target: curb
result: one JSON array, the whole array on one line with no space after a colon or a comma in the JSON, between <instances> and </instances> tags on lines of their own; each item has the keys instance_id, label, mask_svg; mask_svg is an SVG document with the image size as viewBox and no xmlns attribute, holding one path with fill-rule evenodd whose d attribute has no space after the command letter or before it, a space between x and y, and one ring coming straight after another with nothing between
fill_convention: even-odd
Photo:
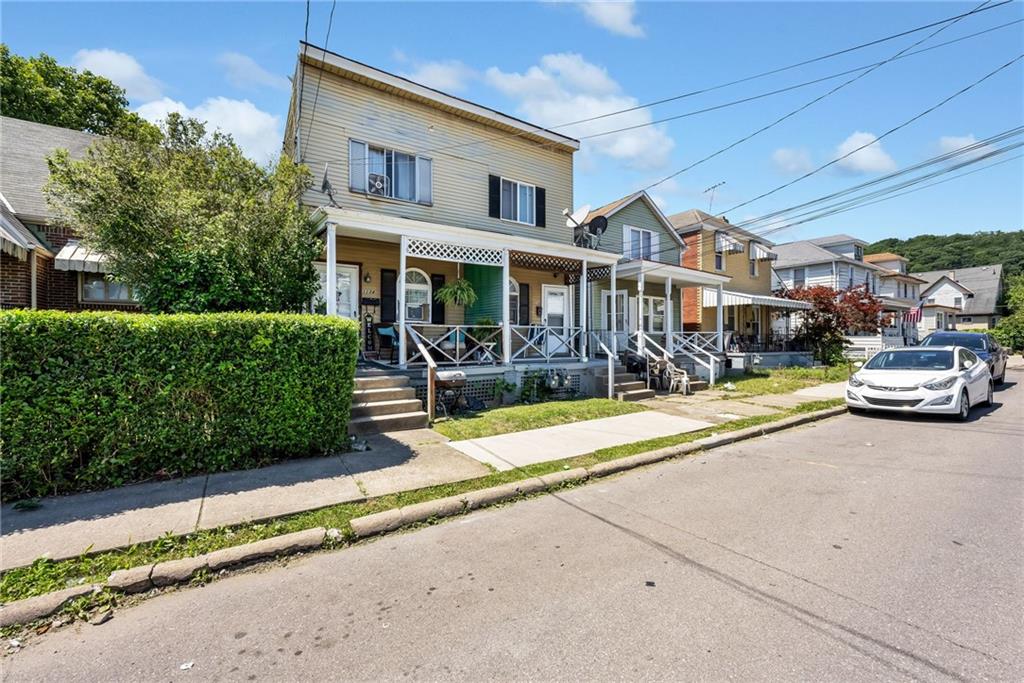
<instances>
[{"instance_id":1,"label":"curb","mask_svg":"<svg viewBox=\"0 0 1024 683\"><path fill-rule=\"evenodd\" d=\"M452 516L535 493L555 489L566 483L577 483L588 479L608 476L692 453L731 444L846 413L845 405L786 418L773 422L711 436L696 441L637 454L596 464L590 467L559 471L506 484L363 516L349 521L355 538L360 539L382 534L413 524ZM29 623L54 614L71 600L108 588L123 593L135 593L185 582L202 570L213 571L270 557L289 555L320 548L330 534L326 528L319 527L215 551L194 557L171 560L113 572L104 584L87 584L11 602L0 607L0 628Z\"/></svg>"}]
</instances>

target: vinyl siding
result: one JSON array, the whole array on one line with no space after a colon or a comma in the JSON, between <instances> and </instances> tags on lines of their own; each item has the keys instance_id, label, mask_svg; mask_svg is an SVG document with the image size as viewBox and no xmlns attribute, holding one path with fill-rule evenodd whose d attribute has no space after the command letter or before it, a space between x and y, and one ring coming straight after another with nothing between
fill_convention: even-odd
<instances>
[{"instance_id":1,"label":"vinyl siding","mask_svg":"<svg viewBox=\"0 0 1024 683\"><path fill-rule=\"evenodd\" d=\"M658 244L651 260L680 266L680 246L673 236L645 202L641 199L637 199L608 218L608 227L601 239L598 249L607 252L623 254L623 232L626 225L651 231L657 236Z\"/></svg>"},{"instance_id":2,"label":"vinyl siding","mask_svg":"<svg viewBox=\"0 0 1024 683\"><path fill-rule=\"evenodd\" d=\"M328 204L328 198L319 191L325 165L329 165L328 176L337 202L344 207L467 228L544 239L564 244L572 243L572 230L566 227L561 211L573 207L572 185L573 161L571 152L538 143L395 94L379 90L325 70L316 104L314 126L309 127L316 87L304 87L301 122L294 119L294 110L289 115L289 140L299 123L299 151L317 181L302 199L310 207ZM354 139L412 154L419 152L433 160L432 206L369 196L349 190L349 139ZM488 175L496 175L542 187L546 190L546 227L536 227L488 217ZM317 81L320 69L304 66L306 85ZM427 150L472 142L477 144L445 150ZM294 150L291 141L284 148Z\"/></svg>"}]
</instances>

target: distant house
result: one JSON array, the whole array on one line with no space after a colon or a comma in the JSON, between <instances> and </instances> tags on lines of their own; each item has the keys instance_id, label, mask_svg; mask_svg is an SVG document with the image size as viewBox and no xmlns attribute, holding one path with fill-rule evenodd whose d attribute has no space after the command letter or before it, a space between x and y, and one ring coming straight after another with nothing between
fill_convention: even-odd
<instances>
[{"instance_id":1,"label":"distant house","mask_svg":"<svg viewBox=\"0 0 1024 683\"><path fill-rule=\"evenodd\" d=\"M888 325L883 330L883 335L902 338L905 344L912 344L919 340L919 331L925 312L917 310L920 304L920 289L926 281L907 272L908 260L900 255L888 252L864 255L864 261L884 269L880 276L880 286L877 294L885 304L884 312L888 320Z\"/></svg>"},{"instance_id":2,"label":"distant house","mask_svg":"<svg viewBox=\"0 0 1024 683\"><path fill-rule=\"evenodd\" d=\"M939 305L954 309L951 320L946 321L947 327L952 324L959 328L993 328L1004 313L1002 298L1004 284L1002 264L975 267L919 272L910 274L926 281L922 293L926 305Z\"/></svg>"},{"instance_id":3,"label":"distant house","mask_svg":"<svg viewBox=\"0 0 1024 683\"><path fill-rule=\"evenodd\" d=\"M45 157L58 149L67 149L73 157L81 157L99 137L88 133L0 116L0 244L2 248L0 267L0 308L47 308L71 311L94 309L138 309L130 290L105 276L102 257L79 244L78 236L60 224L47 203L43 191L50 174Z\"/></svg>"},{"instance_id":4,"label":"distant house","mask_svg":"<svg viewBox=\"0 0 1024 683\"><path fill-rule=\"evenodd\" d=\"M855 286L866 285L871 293L878 293L881 276L886 270L865 260L864 252L867 242L845 234L838 234L830 236L775 245L774 250L779 256L774 265L773 284L776 289L788 289L821 285L840 290L848 289Z\"/></svg>"}]
</instances>

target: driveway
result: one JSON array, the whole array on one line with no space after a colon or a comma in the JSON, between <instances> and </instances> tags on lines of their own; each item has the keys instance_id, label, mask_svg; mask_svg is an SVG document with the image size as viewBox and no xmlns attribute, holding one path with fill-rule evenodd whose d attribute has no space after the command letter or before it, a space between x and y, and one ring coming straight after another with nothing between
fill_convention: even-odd
<instances>
[{"instance_id":1,"label":"driveway","mask_svg":"<svg viewBox=\"0 0 1024 683\"><path fill-rule=\"evenodd\" d=\"M1024 538L1024 466L1020 450L1024 429L1023 373L1016 371L997 396L997 408L976 413L972 422L844 416L559 493L454 519L450 522L157 597L120 612L107 625L69 627L36 639L4 663L6 681L32 680L567 679L905 680L1020 679L1024 676Z\"/></svg>"}]
</instances>

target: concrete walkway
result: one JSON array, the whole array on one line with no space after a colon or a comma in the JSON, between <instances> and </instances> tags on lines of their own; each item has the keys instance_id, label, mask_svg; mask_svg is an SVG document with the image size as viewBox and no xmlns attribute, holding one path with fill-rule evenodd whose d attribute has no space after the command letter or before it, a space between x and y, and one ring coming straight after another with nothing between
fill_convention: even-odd
<instances>
[{"instance_id":1,"label":"concrete walkway","mask_svg":"<svg viewBox=\"0 0 1024 683\"><path fill-rule=\"evenodd\" d=\"M269 518L392 493L484 476L491 470L446 445L447 439L431 430L424 429L367 437L371 451L286 462L254 470L213 474L168 481L139 484L106 491L44 499L36 510L20 510L5 504L0 511L0 571L26 565L40 557L59 559L150 541L166 533L183 534L198 530Z\"/></svg>"},{"instance_id":2,"label":"concrete walkway","mask_svg":"<svg viewBox=\"0 0 1024 683\"><path fill-rule=\"evenodd\" d=\"M712 426L712 423L653 411L629 414L488 437L452 442L452 447L469 456L503 471L538 463L588 454L600 449L664 436L696 431Z\"/></svg>"}]
</instances>

